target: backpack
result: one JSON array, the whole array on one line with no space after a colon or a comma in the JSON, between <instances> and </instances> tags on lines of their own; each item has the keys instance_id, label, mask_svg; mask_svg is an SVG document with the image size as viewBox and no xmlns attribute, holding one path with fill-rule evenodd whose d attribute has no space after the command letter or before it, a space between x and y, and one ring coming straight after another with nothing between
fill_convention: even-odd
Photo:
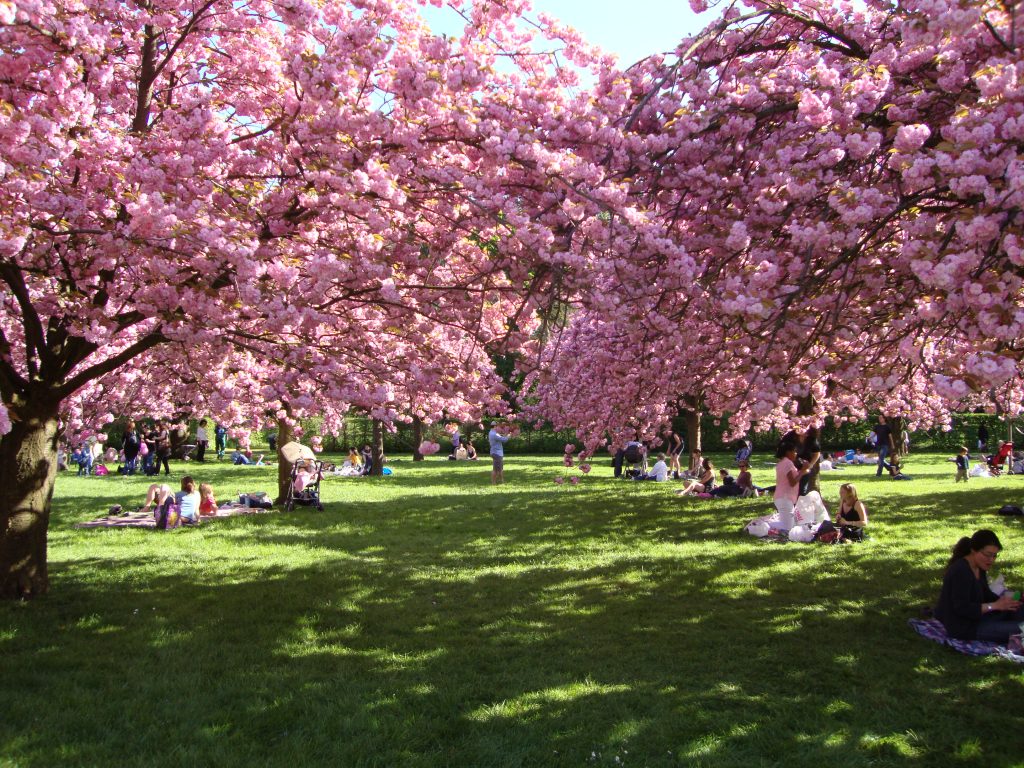
<instances>
[{"instance_id":1,"label":"backpack","mask_svg":"<svg viewBox=\"0 0 1024 768\"><path fill-rule=\"evenodd\" d=\"M836 544L840 539L840 532L831 521L825 520L820 525L814 535L813 541L826 544Z\"/></svg>"},{"instance_id":2,"label":"backpack","mask_svg":"<svg viewBox=\"0 0 1024 768\"><path fill-rule=\"evenodd\" d=\"M181 521L179 509L172 499L168 498L166 502L155 510L154 515L157 530L169 530L179 527Z\"/></svg>"}]
</instances>

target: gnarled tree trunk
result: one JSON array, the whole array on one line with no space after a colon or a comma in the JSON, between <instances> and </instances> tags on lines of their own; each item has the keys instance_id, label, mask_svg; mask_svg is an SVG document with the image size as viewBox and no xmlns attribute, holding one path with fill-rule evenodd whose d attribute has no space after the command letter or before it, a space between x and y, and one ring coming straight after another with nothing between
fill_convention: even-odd
<instances>
[{"instance_id":1,"label":"gnarled tree trunk","mask_svg":"<svg viewBox=\"0 0 1024 768\"><path fill-rule=\"evenodd\" d=\"M292 463L286 460L280 448L294 439L293 431L289 423L284 419L277 419L277 428L278 494L274 504L280 505L284 504L291 481Z\"/></svg>"},{"instance_id":2,"label":"gnarled tree trunk","mask_svg":"<svg viewBox=\"0 0 1024 768\"><path fill-rule=\"evenodd\" d=\"M371 449L372 459L370 475L375 476L381 476L383 473L383 422L378 419L373 419L372 426L372 436Z\"/></svg>"},{"instance_id":3,"label":"gnarled tree trunk","mask_svg":"<svg viewBox=\"0 0 1024 768\"><path fill-rule=\"evenodd\" d=\"M686 438L686 451L702 450L702 439L700 423L701 398L694 396L687 396L679 409L685 420Z\"/></svg>"},{"instance_id":4,"label":"gnarled tree trunk","mask_svg":"<svg viewBox=\"0 0 1024 768\"><path fill-rule=\"evenodd\" d=\"M58 426L56 406L50 407L15 403L16 418L11 431L0 439L0 559L0 598L27 598L46 593L49 586L47 566L47 530L56 473Z\"/></svg>"}]
</instances>

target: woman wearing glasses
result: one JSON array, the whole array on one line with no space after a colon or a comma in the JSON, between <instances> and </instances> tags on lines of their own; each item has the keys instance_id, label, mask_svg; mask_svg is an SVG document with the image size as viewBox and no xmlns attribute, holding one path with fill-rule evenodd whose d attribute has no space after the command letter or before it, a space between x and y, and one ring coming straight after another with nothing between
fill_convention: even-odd
<instances>
[{"instance_id":1,"label":"woman wearing glasses","mask_svg":"<svg viewBox=\"0 0 1024 768\"><path fill-rule=\"evenodd\" d=\"M950 637L965 640L977 640L1006 643L1010 635L1021 633L1020 624L1024 619L1024 611L1013 593L1008 591L998 596L989 589L987 574L1002 547L995 533L989 530L978 530L970 537L962 537L955 546L945 574L935 614L945 627Z\"/></svg>"}]
</instances>

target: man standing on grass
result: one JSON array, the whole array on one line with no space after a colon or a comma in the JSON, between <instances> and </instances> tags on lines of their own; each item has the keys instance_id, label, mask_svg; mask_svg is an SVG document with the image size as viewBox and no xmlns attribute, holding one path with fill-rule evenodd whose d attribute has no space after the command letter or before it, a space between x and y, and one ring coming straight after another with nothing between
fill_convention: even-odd
<instances>
[{"instance_id":1,"label":"man standing on grass","mask_svg":"<svg viewBox=\"0 0 1024 768\"><path fill-rule=\"evenodd\" d=\"M873 431L877 438L878 461L876 477L881 477L883 469L888 469L885 459L895 451L895 445L891 428L887 423L886 417L882 415L878 415L878 422L875 426Z\"/></svg>"},{"instance_id":2,"label":"man standing on grass","mask_svg":"<svg viewBox=\"0 0 1024 768\"><path fill-rule=\"evenodd\" d=\"M504 445L510 438L510 431L507 422L500 422L492 421L488 437L492 462L491 485L503 484Z\"/></svg>"}]
</instances>

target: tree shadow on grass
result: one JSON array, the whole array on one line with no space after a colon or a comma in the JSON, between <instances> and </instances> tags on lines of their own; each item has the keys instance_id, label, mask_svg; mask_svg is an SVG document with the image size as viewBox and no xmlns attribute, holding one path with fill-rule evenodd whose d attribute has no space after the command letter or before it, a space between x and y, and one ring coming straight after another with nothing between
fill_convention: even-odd
<instances>
[{"instance_id":1,"label":"tree shadow on grass","mask_svg":"<svg viewBox=\"0 0 1024 768\"><path fill-rule=\"evenodd\" d=\"M57 564L57 597L3 615L0 653L12 662L0 669L0 689L19 693L1 729L3 751L23 765L106 764L179 765L503 765L674 764L929 765L976 751L988 765L1010 765L1021 679L1001 665L967 660L909 634L903 605L892 606L891 592L900 591L887 560L864 556L868 549L775 547L751 541L718 558L706 541L668 544L643 554L625 545L581 558L557 551L516 557L462 540L404 556L363 558L361 538L330 530L318 546L339 557L300 567L258 563L190 576L174 570L187 555L184 537L166 538L167 556L132 557L133 576L111 591L106 558L76 560L74 580L65 580ZM502 547L519 545L546 530L547 515L524 504L521 519ZM925 563L908 563L900 578L924 580L934 575ZM303 549L291 536L270 546ZM300 525L314 520L293 515L282 523ZM564 533L556 527L550 534L561 548ZM244 528L274 527L263 519Z\"/></svg>"}]
</instances>

